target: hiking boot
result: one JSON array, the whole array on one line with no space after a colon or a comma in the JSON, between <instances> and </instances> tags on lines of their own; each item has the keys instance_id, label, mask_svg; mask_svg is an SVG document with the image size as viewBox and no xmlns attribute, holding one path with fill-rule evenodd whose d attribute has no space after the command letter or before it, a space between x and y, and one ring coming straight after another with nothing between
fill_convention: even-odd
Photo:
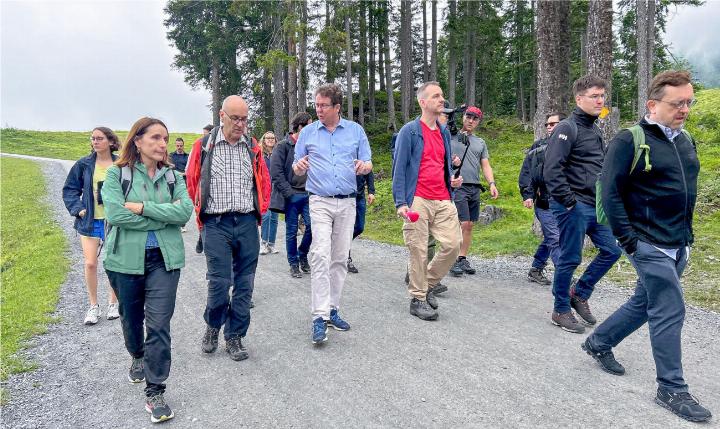
<instances>
[{"instance_id":1,"label":"hiking boot","mask_svg":"<svg viewBox=\"0 0 720 429\"><path fill-rule=\"evenodd\" d=\"M128 378L131 383L139 383L145 381L144 366L144 357L138 358L133 358L131 364L128 375Z\"/></svg>"},{"instance_id":2,"label":"hiking boot","mask_svg":"<svg viewBox=\"0 0 720 429\"><path fill-rule=\"evenodd\" d=\"M585 327L577 321L571 310L565 313L558 313L553 311L552 315L551 320L553 324L560 327L564 330L568 332L575 333L584 333Z\"/></svg>"},{"instance_id":3,"label":"hiking boot","mask_svg":"<svg viewBox=\"0 0 720 429\"><path fill-rule=\"evenodd\" d=\"M227 353L229 353L232 360L237 361L245 360L249 357L248 353L246 349L242 344L240 336L235 336L226 340L226 349Z\"/></svg>"},{"instance_id":4,"label":"hiking boot","mask_svg":"<svg viewBox=\"0 0 720 429\"><path fill-rule=\"evenodd\" d=\"M527 277L529 281L537 283L543 285L550 285L552 282L546 277L543 269L533 267L529 271Z\"/></svg>"},{"instance_id":5,"label":"hiking boot","mask_svg":"<svg viewBox=\"0 0 720 429\"><path fill-rule=\"evenodd\" d=\"M119 310L119 303L115 302L116 303L109 303L108 306L107 310L106 315L107 320L114 320L119 318L120 317Z\"/></svg>"},{"instance_id":6,"label":"hiking boot","mask_svg":"<svg viewBox=\"0 0 720 429\"><path fill-rule=\"evenodd\" d=\"M302 274L301 272L298 264L293 264L291 265L290 266L290 271L291 277L296 278L302 278Z\"/></svg>"},{"instance_id":7,"label":"hiking boot","mask_svg":"<svg viewBox=\"0 0 720 429\"><path fill-rule=\"evenodd\" d=\"M437 311L430 306L427 301L422 301L416 298L413 298L410 303L410 314L427 321L435 320L439 317Z\"/></svg>"},{"instance_id":8,"label":"hiking boot","mask_svg":"<svg viewBox=\"0 0 720 429\"><path fill-rule=\"evenodd\" d=\"M462 257L459 261L460 267L463 271L463 272L467 274L472 275L476 274L476 270L470 265L469 260L466 259L468 258Z\"/></svg>"},{"instance_id":9,"label":"hiking boot","mask_svg":"<svg viewBox=\"0 0 720 429\"><path fill-rule=\"evenodd\" d=\"M584 300L576 296L575 295L574 285L570 292L570 302L571 306L577 313L584 322L591 326L596 324L597 320L592 314L587 300Z\"/></svg>"},{"instance_id":10,"label":"hiking boot","mask_svg":"<svg viewBox=\"0 0 720 429\"><path fill-rule=\"evenodd\" d=\"M174 414L169 406L165 403L162 392L146 398L145 410L151 414L151 423L158 423L166 421L173 418Z\"/></svg>"},{"instance_id":11,"label":"hiking boot","mask_svg":"<svg viewBox=\"0 0 720 429\"><path fill-rule=\"evenodd\" d=\"M457 260L453 265L451 269L450 270L450 274L455 277L461 277L464 273L461 262L460 260Z\"/></svg>"},{"instance_id":12,"label":"hiking boot","mask_svg":"<svg viewBox=\"0 0 720 429\"><path fill-rule=\"evenodd\" d=\"M203 245L202 236L199 236L197 241L195 249L196 253L200 254L203 253Z\"/></svg>"},{"instance_id":13,"label":"hiking boot","mask_svg":"<svg viewBox=\"0 0 720 429\"><path fill-rule=\"evenodd\" d=\"M439 307L438 301L433 291L433 289L429 288L426 295L426 301L429 306L434 310L435 310Z\"/></svg>"},{"instance_id":14,"label":"hiking boot","mask_svg":"<svg viewBox=\"0 0 720 429\"><path fill-rule=\"evenodd\" d=\"M692 395L687 392L681 392L675 393L667 392L660 388L658 388L655 402L661 406L671 411L680 417L689 421L696 422L704 422L709 420L712 416L711 412L707 409L700 405L699 401Z\"/></svg>"},{"instance_id":15,"label":"hiking boot","mask_svg":"<svg viewBox=\"0 0 720 429\"><path fill-rule=\"evenodd\" d=\"M266 255L270 252L268 243L262 242L260 246L259 254L262 255Z\"/></svg>"},{"instance_id":16,"label":"hiking boot","mask_svg":"<svg viewBox=\"0 0 720 429\"><path fill-rule=\"evenodd\" d=\"M449 288L445 285L441 283L438 283L438 284L431 287L431 289L434 295L438 295L443 293L447 291L448 289Z\"/></svg>"},{"instance_id":17,"label":"hiking boot","mask_svg":"<svg viewBox=\"0 0 720 429\"><path fill-rule=\"evenodd\" d=\"M304 273L309 273L311 272L311 268L308 260L307 255L303 256L299 256L299 264L300 270Z\"/></svg>"},{"instance_id":18,"label":"hiking boot","mask_svg":"<svg viewBox=\"0 0 720 429\"><path fill-rule=\"evenodd\" d=\"M270 254L278 254L279 252L280 251L275 248L275 244L273 243L268 243L267 246L268 250Z\"/></svg>"},{"instance_id":19,"label":"hiking boot","mask_svg":"<svg viewBox=\"0 0 720 429\"><path fill-rule=\"evenodd\" d=\"M312 344L318 344L327 341L327 322L320 317L313 320L312 333Z\"/></svg>"},{"instance_id":20,"label":"hiking boot","mask_svg":"<svg viewBox=\"0 0 720 429\"><path fill-rule=\"evenodd\" d=\"M348 272L353 273L357 273L359 272L357 268L355 267L351 258L348 258L347 261L347 268Z\"/></svg>"},{"instance_id":21,"label":"hiking boot","mask_svg":"<svg viewBox=\"0 0 720 429\"><path fill-rule=\"evenodd\" d=\"M84 324L87 325L93 325L97 323L100 316L100 308L98 304L95 305L90 307L87 312L84 320Z\"/></svg>"},{"instance_id":22,"label":"hiking boot","mask_svg":"<svg viewBox=\"0 0 720 429\"><path fill-rule=\"evenodd\" d=\"M591 346L588 337L582 345L580 346L585 352L596 360L604 371L613 375L623 375L625 372L625 368L616 360L612 351L598 351Z\"/></svg>"},{"instance_id":23,"label":"hiking boot","mask_svg":"<svg viewBox=\"0 0 720 429\"><path fill-rule=\"evenodd\" d=\"M327 325L334 328L336 330L341 331L345 331L350 329L350 325L345 321L339 317L337 309L331 309L330 314L330 318L327 322Z\"/></svg>"},{"instance_id":24,"label":"hiking boot","mask_svg":"<svg viewBox=\"0 0 720 429\"><path fill-rule=\"evenodd\" d=\"M213 328L207 325L206 331L202 340L202 351L205 353L211 353L215 352L218 346L218 341L219 329Z\"/></svg>"}]
</instances>

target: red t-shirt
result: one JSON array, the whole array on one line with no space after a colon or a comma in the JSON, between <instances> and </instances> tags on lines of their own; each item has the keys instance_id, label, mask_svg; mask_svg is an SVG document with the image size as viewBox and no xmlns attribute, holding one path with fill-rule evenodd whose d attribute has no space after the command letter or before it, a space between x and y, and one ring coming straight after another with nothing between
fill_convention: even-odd
<instances>
[{"instance_id":1,"label":"red t-shirt","mask_svg":"<svg viewBox=\"0 0 720 429\"><path fill-rule=\"evenodd\" d=\"M424 122L420 121L421 124L424 146L419 168L418 178L415 195L430 200L449 200L450 196L445 181L445 150L443 138L440 129L431 130Z\"/></svg>"}]
</instances>

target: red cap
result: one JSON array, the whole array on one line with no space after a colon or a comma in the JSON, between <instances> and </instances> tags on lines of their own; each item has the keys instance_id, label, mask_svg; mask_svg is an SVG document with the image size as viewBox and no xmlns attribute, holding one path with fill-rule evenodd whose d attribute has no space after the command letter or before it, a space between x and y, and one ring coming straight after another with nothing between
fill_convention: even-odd
<instances>
[{"instance_id":1,"label":"red cap","mask_svg":"<svg viewBox=\"0 0 720 429\"><path fill-rule=\"evenodd\" d=\"M470 106L465 110L465 115L472 115L478 117L481 121L483 117L483 115L482 111L478 108L474 106Z\"/></svg>"}]
</instances>

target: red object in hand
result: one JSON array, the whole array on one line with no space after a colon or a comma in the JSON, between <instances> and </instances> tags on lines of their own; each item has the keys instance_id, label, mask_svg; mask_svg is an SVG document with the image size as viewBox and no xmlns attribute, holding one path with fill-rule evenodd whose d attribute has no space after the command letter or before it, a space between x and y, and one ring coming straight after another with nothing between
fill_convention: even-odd
<instances>
[{"instance_id":1,"label":"red object in hand","mask_svg":"<svg viewBox=\"0 0 720 429\"><path fill-rule=\"evenodd\" d=\"M408 211L406 214L406 216L409 221L414 223L415 222L419 219L419 213L412 211Z\"/></svg>"}]
</instances>

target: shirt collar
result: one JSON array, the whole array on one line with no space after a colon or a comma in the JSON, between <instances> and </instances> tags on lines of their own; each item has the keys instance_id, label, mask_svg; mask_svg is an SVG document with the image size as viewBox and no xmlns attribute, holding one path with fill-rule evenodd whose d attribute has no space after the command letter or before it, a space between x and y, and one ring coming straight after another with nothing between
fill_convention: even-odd
<instances>
[{"instance_id":1,"label":"shirt collar","mask_svg":"<svg viewBox=\"0 0 720 429\"><path fill-rule=\"evenodd\" d=\"M218 144L220 142L224 142L228 144L229 146L229 142L226 139L223 132L222 127L220 127L218 133L217 140ZM244 143L249 146L248 141L245 135L243 135L238 142L243 143Z\"/></svg>"},{"instance_id":2,"label":"shirt collar","mask_svg":"<svg viewBox=\"0 0 720 429\"><path fill-rule=\"evenodd\" d=\"M339 128L344 128L347 126L348 120L347 120L342 117L340 117L340 119L336 127L336 129ZM321 128L326 128L324 124L320 121L318 121L320 120L316 121L319 125L318 124L318 129Z\"/></svg>"},{"instance_id":3,"label":"shirt collar","mask_svg":"<svg viewBox=\"0 0 720 429\"><path fill-rule=\"evenodd\" d=\"M665 135L670 141L674 141L675 137L677 137L682 131L682 126L678 129L674 130L664 125L650 119L649 115L645 115L645 120L650 124L656 125L662 130Z\"/></svg>"}]
</instances>

